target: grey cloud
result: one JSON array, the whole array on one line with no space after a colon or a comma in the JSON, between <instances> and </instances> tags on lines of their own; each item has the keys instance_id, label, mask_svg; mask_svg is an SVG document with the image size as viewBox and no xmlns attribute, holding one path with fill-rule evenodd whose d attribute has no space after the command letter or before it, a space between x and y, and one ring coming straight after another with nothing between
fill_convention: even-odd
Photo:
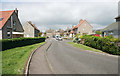
<instances>
[{"instance_id":1,"label":"grey cloud","mask_svg":"<svg viewBox=\"0 0 120 76\"><path fill-rule=\"evenodd\" d=\"M85 2L81 0L81 2L76 0L75 2L58 2L53 0L53 2L29 2L31 3L22 2L18 3L18 2L3 3L3 10L14 9L17 7L19 11L19 16L22 23L23 24L27 21L31 21L37 25L37 27L44 31L45 29L52 28L56 29L61 28L66 28L67 26L76 25L77 25L80 19L85 19L94 26L94 29L97 29L99 27L103 28L103 27L112 23L113 21L114 23L114 17L116 17L118 12L118 3L113 1L114 0L109 0L112 2L110 2L106 0L106 2L96 2L95 0L91 0L94 2L91 2L87 0L84 0L87 2ZM73 1L71 0L64 0L67 1ZM46 1L48 0L44 0Z\"/></svg>"}]
</instances>

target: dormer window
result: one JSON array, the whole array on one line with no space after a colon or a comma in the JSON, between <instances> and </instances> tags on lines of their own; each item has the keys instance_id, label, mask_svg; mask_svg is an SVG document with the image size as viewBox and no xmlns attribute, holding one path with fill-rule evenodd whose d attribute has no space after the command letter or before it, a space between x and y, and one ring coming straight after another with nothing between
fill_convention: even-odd
<instances>
[{"instance_id":1,"label":"dormer window","mask_svg":"<svg viewBox=\"0 0 120 76\"><path fill-rule=\"evenodd\" d=\"M0 18L0 21L4 20L2 19L4 18Z\"/></svg>"}]
</instances>

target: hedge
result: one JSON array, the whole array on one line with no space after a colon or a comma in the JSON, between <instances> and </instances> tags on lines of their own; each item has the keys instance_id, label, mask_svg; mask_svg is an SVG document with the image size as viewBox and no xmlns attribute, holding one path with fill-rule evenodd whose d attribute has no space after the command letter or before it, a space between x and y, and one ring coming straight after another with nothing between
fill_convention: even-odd
<instances>
[{"instance_id":1,"label":"hedge","mask_svg":"<svg viewBox=\"0 0 120 76\"><path fill-rule=\"evenodd\" d=\"M104 37L98 37L86 35L81 38L84 39L85 39L84 45L85 45L98 49L111 54L120 55L120 47L116 46L116 44L114 44L120 40L115 40L114 43L111 39Z\"/></svg>"},{"instance_id":2,"label":"hedge","mask_svg":"<svg viewBox=\"0 0 120 76\"><path fill-rule=\"evenodd\" d=\"M13 48L18 47L29 45L37 43L44 42L45 40L45 38L43 37L37 37L33 38L18 38L8 39L4 39L0 40L1 43L2 41L2 51Z\"/></svg>"}]
</instances>

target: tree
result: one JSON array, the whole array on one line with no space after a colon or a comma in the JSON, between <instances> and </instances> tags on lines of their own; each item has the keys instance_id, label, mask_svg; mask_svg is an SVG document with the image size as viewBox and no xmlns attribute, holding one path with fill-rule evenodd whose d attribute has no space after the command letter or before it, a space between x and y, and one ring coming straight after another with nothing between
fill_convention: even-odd
<instances>
[{"instance_id":1,"label":"tree","mask_svg":"<svg viewBox=\"0 0 120 76\"><path fill-rule=\"evenodd\" d=\"M44 34L44 37L46 37L46 31Z\"/></svg>"},{"instance_id":2,"label":"tree","mask_svg":"<svg viewBox=\"0 0 120 76\"><path fill-rule=\"evenodd\" d=\"M39 35L37 36L40 36L41 38L42 32L41 32L37 34Z\"/></svg>"},{"instance_id":3,"label":"tree","mask_svg":"<svg viewBox=\"0 0 120 76\"><path fill-rule=\"evenodd\" d=\"M101 34L101 31L96 31L95 34Z\"/></svg>"}]
</instances>

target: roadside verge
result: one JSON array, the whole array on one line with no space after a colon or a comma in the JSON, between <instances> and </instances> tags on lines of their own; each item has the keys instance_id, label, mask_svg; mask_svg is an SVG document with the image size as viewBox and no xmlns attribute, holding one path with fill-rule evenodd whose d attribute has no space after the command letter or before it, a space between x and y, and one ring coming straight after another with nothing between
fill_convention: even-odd
<instances>
[{"instance_id":1,"label":"roadside verge","mask_svg":"<svg viewBox=\"0 0 120 76\"><path fill-rule=\"evenodd\" d=\"M110 56L115 57L119 57L116 55L109 54L100 50L89 47L81 44L79 44L72 42L68 42L66 43L77 48L79 48L89 52L100 54Z\"/></svg>"}]
</instances>

